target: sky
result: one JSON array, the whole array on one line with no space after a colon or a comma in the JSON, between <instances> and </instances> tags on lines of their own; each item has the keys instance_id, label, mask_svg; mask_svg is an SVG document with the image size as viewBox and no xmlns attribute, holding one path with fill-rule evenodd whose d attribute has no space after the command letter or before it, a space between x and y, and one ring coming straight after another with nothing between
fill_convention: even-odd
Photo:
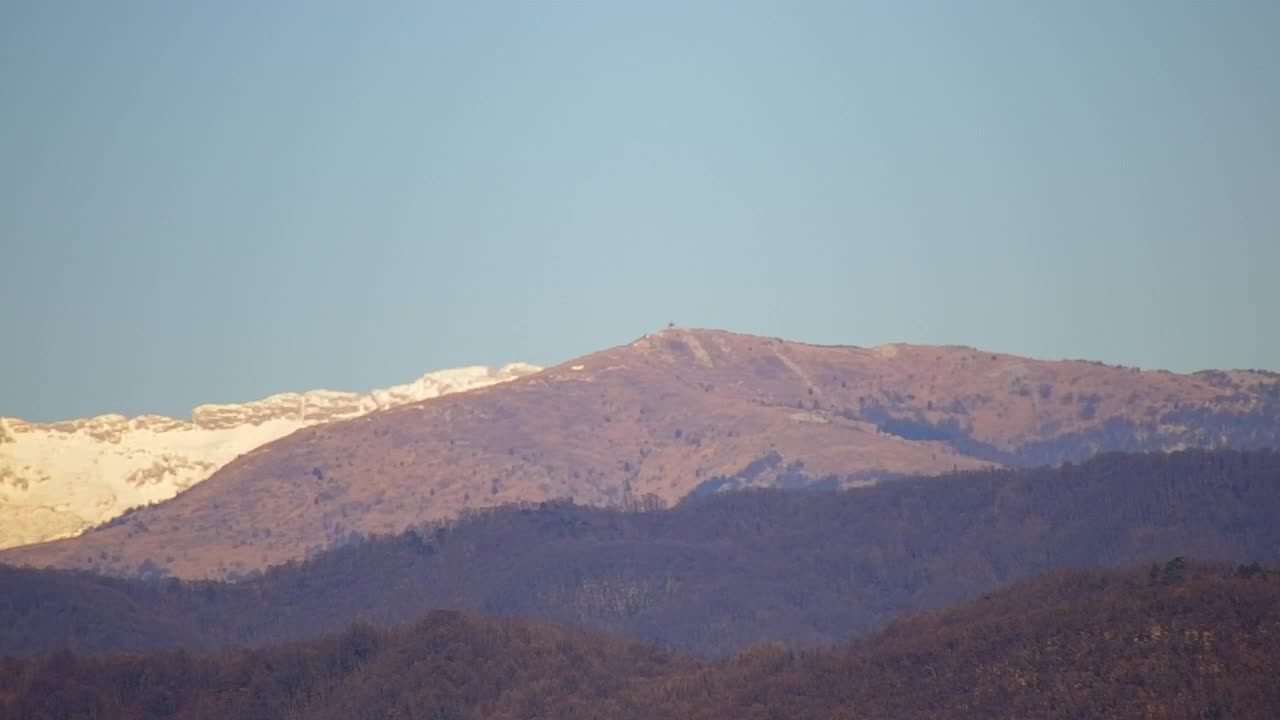
<instances>
[{"instance_id":1,"label":"sky","mask_svg":"<svg viewBox=\"0 0 1280 720\"><path fill-rule=\"evenodd\" d=\"M825 344L936 343L1184 371L1215 367L1280 368L1280 12L1277 1L778 2L345 2L9 0L0 3L0 415L49 420L107 413L188 415L194 405L318 387L359 390L408 381L433 368L518 361L548 365L628 341L674 322Z\"/></svg>"}]
</instances>

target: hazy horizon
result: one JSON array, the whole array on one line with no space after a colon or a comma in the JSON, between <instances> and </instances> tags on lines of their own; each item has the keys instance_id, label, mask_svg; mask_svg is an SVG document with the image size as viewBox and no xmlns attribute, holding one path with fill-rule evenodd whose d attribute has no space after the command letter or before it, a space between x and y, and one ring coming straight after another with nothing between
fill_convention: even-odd
<instances>
[{"instance_id":1,"label":"hazy horizon","mask_svg":"<svg viewBox=\"0 0 1280 720\"><path fill-rule=\"evenodd\" d=\"M271 390L261 395L232 398L210 398L197 401L191 406L175 413L123 413L113 410L87 415L43 418L1 413L0 417L16 417L25 421L50 422L108 414L122 414L131 417L150 414L159 414L181 420L190 420L191 411L203 404L232 404L245 403L263 399L273 394L300 393L316 390L363 393L391 386L409 383L428 373L487 364L483 363L465 363L454 366L427 368L409 377L391 379L365 387L343 387L331 386L297 387L289 386ZM1101 362L1108 365L1121 366L1125 365L1089 357L1043 357L1012 352L998 348L978 347L963 343L917 343L909 341L889 341L878 345L897 344L971 347L979 351L1020 355L1036 360ZM526 363L546 368L563 363L596 351L627 344L627 340L571 356L538 363L517 359L487 363L488 368L498 369L507 364ZM822 343L810 342L804 339L781 336L762 336L792 342L833 347L857 347L870 348L876 345L861 345L853 343ZM1274 371L1267 368L1232 368L1222 367L1170 372L1181 374L1191 374L1203 370L1259 370ZM732 329L693 327L675 325L675 330L722 330L736 333ZM664 325L631 338L635 340L649 334L671 329L671 325ZM1145 371L1168 371L1169 368L1126 366Z\"/></svg>"},{"instance_id":2,"label":"hazy horizon","mask_svg":"<svg viewBox=\"0 0 1280 720\"><path fill-rule=\"evenodd\" d=\"M1046 359L1075 358L1183 372L1212 368L1280 369L1280 340L1272 316L1280 301L1280 43L1280 3L865 3L425 4L76 2L12 2L0 7L0 238L0 415L43 421L109 413L187 416L192 406L316 388L359 391L408 381L432 369L522 361L547 366L678 323L822 344L960 344Z\"/></svg>"}]
</instances>

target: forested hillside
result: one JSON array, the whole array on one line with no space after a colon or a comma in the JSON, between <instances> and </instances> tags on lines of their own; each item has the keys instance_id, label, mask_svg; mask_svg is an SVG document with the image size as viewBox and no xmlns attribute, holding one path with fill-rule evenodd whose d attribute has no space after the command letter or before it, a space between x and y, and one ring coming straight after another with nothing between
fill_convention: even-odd
<instances>
[{"instance_id":1,"label":"forested hillside","mask_svg":"<svg viewBox=\"0 0 1280 720\"><path fill-rule=\"evenodd\" d=\"M726 655L757 641L778 640L795 647L834 643L863 634L909 611L941 607L1056 568L1129 565L1177 556L1244 563L1280 560L1280 453L1198 452L1108 456L1055 469L960 473L940 479L912 479L843 492L746 491L689 500L669 510L605 510L562 503L505 507L396 536L357 543L236 583L190 583L159 577L129 581L72 572L0 568L0 654L27 655L64 647L92 653L180 646L197 649L285 642L340 631L358 619L381 625L404 624L438 608L534 618L601 630L696 654Z\"/></svg>"},{"instance_id":2,"label":"forested hillside","mask_svg":"<svg viewBox=\"0 0 1280 720\"><path fill-rule=\"evenodd\" d=\"M182 651L92 659L64 652L39 660L0 660L0 720L49 720L69 718L279 719L420 718L479 719L574 718L721 720L1007 717L1014 718L1226 718L1270 720L1280 714L1280 643L1280 575L1258 565L1202 566L1175 559L1137 570L1060 572L942 612L908 617L861 643L797 654L775 645L755 646L724 662L695 662L629 642L537 625L435 612L413 625L388 632L361 625L335 637L290 646L199 656Z\"/></svg>"}]
</instances>

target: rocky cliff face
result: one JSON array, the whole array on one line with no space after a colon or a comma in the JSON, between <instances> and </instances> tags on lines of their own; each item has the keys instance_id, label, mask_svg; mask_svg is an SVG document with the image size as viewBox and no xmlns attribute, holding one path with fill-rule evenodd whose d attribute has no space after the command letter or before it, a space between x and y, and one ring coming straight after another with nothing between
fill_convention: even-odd
<instances>
[{"instance_id":1,"label":"rocky cliff face","mask_svg":"<svg viewBox=\"0 0 1280 720\"><path fill-rule=\"evenodd\" d=\"M190 422L161 416L126 417L114 414L43 424L0 416L0 549L75 535L86 528L107 521L130 508L167 499L201 481L237 456L303 427L355 417L409 403L508 381L539 370L528 364L510 364L497 369L479 366L431 372L410 383L364 393L315 390L302 393L282 393L244 404L208 404L194 408Z\"/></svg>"}]
</instances>

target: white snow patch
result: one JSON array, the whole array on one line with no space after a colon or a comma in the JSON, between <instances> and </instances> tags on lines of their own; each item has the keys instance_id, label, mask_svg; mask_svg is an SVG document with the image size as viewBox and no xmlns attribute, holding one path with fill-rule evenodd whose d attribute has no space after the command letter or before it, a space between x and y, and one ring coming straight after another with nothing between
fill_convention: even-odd
<instances>
[{"instance_id":1,"label":"white snow patch","mask_svg":"<svg viewBox=\"0 0 1280 720\"><path fill-rule=\"evenodd\" d=\"M240 455L309 425L357 417L375 411L504 382L537 372L540 368L522 362L495 368L475 366L429 372L411 383L361 393L324 390L279 394L245 404L205 404L193 409L191 422L155 415L129 418L116 414L44 424L0 417L0 549L74 535L112 518L133 507L165 500L198 483Z\"/></svg>"}]
</instances>

